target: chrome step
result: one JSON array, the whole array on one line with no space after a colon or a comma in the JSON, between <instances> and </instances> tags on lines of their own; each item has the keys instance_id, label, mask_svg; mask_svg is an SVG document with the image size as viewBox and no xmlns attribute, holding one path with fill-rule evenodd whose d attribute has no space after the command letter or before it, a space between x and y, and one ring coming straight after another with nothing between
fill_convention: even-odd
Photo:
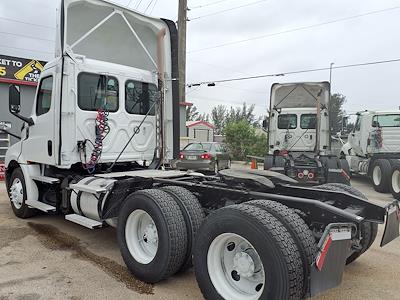
<instances>
[{"instance_id":1,"label":"chrome step","mask_svg":"<svg viewBox=\"0 0 400 300\"><path fill-rule=\"evenodd\" d=\"M45 203L38 201L28 200L24 203L27 205L33 208L46 212L54 212L56 211L56 207L49 205Z\"/></svg>"},{"instance_id":2,"label":"chrome step","mask_svg":"<svg viewBox=\"0 0 400 300\"><path fill-rule=\"evenodd\" d=\"M99 228L103 226L103 223L95 220L90 219L86 217L76 214L70 214L65 216L65 219L90 229L94 229Z\"/></svg>"},{"instance_id":3,"label":"chrome step","mask_svg":"<svg viewBox=\"0 0 400 300\"><path fill-rule=\"evenodd\" d=\"M31 176L32 179L38 181L47 183L52 184L58 183L61 181L57 178L56 178L45 176Z\"/></svg>"},{"instance_id":4,"label":"chrome step","mask_svg":"<svg viewBox=\"0 0 400 300\"><path fill-rule=\"evenodd\" d=\"M77 183L75 184L71 184L68 186L72 189L76 190L93 194L98 194L102 193L107 192L107 189L105 188L94 187L89 185L81 184Z\"/></svg>"}]
</instances>

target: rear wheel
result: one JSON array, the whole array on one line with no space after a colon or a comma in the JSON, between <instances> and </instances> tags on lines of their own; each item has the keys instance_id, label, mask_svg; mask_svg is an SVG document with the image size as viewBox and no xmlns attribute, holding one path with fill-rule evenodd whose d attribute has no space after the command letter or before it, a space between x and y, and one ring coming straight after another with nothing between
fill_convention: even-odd
<instances>
[{"instance_id":1,"label":"rear wheel","mask_svg":"<svg viewBox=\"0 0 400 300\"><path fill-rule=\"evenodd\" d=\"M8 186L7 188L9 197L11 202L11 206L14 213L17 217L25 219L33 216L37 214L37 210L34 209L25 204L27 197L26 186L24 176L22 171L19 167L13 171L10 179L8 182Z\"/></svg>"},{"instance_id":2,"label":"rear wheel","mask_svg":"<svg viewBox=\"0 0 400 300\"><path fill-rule=\"evenodd\" d=\"M389 185L391 170L391 165L388 159L377 159L372 165L371 177L373 186L376 191L379 192L384 193L389 191Z\"/></svg>"},{"instance_id":3,"label":"rear wheel","mask_svg":"<svg viewBox=\"0 0 400 300\"><path fill-rule=\"evenodd\" d=\"M361 231L362 239L360 243L362 249L353 249L346 261L346 264L350 264L354 261L370 248L376 238L378 230L378 224L369 222L364 222L361 227ZM323 184L325 185L318 186L319 189L337 191L344 191L352 195L356 196L365 200L367 200L366 196L358 190L353 187L344 184L336 183Z\"/></svg>"},{"instance_id":4,"label":"rear wheel","mask_svg":"<svg viewBox=\"0 0 400 300\"><path fill-rule=\"evenodd\" d=\"M185 222L179 206L169 194L163 191L151 189L136 192L128 196L120 210L117 229L118 243L125 263L134 276L146 282L154 283L167 278L177 272L181 267L185 261L187 250L187 238Z\"/></svg>"},{"instance_id":5,"label":"rear wheel","mask_svg":"<svg viewBox=\"0 0 400 300\"><path fill-rule=\"evenodd\" d=\"M395 163L393 168L392 170L390 184L390 190L392 194L395 199L400 200L400 163Z\"/></svg>"},{"instance_id":6,"label":"rear wheel","mask_svg":"<svg viewBox=\"0 0 400 300\"><path fill-rule=\"evenodd\" d=\"M312 232L302 218L294 211L288 207L280 203L267 200L255 200L253 201L246 202L247 205L253 205L261 208L267 211L280 221L285 227L291 235L295 242L299 250L303 264L303 275L305 279L304 290L304 296L309 292L310 285L309 287L311 272L311 266L315 259L317 248L316 242Z\"/></svg>"},{"instance_id":7,"label":"rear wheel","mask_svg":"<svg viewBox=\"0 0 400 300\"><path fill-rule=\"evenodd\" d=\"M242 204L226 207L218 210L209 215L203 224L196 239L195 262L196 279L203 294L206 299L252 300L259 299L301 299L303 294L303 273L300 255L297 247L291 235L282 224L273 215L262 209L250 205Z\"/></svg>"}]
</instances>

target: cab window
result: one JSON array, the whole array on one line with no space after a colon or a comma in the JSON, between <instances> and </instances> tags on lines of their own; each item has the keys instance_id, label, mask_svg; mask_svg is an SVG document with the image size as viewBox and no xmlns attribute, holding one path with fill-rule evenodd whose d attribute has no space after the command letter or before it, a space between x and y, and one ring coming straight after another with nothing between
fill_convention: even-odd
<instances>
[{"instance_id":1,"label":"cab window","mask_svg":"<svg viewBox=\"0 0 400 300\"><path fill-rule=\"evenodd\" d=\"M117 78L110 76L88 73L81 73L78 77L78 105L80 109L88 111L96 111L100 108L103 108L111 112L115 112L118 110L119 94L119 87Z\"/></svg>"},{"instance_id":2,"label":"cab window","mask_svg":"<svg viewBox=\"0 0 400 300\"><path fill-rule=\"evenodd\" d=\"M361 123L361 118L362 117L358 116L354 127L354 131L360 131Z\"/></svg>"},{"instance_id":3,"label":"cab window","mask_svg":"<svg viewBox=\"0 0 400 300\"><path fill-rule=\"evenodd\" d=\"M373 127L400 127L400 114L389 114L387 115L376 115L373 117L372 126Z\"/></svg>"},{"instance_id":4,"label":"cab window","mask_svg":"<svg viewBox=\"0 0 400 300\"><path fill-rule=\"evenodd\" d=\"M283 115L279 115L278 118L278 129L296 129L297 127L297 115L295 114L285 114Z\"/></svg>"},{"instance_id":5,"label":"cab window","mask_svg":"<svg viewBox=\"0 0 400 300\"><path fill-rule=\"evenodd\" d=\"M156 100L157 94L157 86L153 84L136 81L132 80L128 80L125 85L126 98L125 107L126 111L130 114L143 115L149 114L150 115L155 115L155 108L153 104Z\"/></svg>"},{"instance_id":6,"label":"cab window","mask_svg":"<svg viewBox=\"0 0 400 300\"><path fill-rule=\"evenodd\" d=\"M51 105L52 95L53 77L51 76L42 79L39 87L37 99L36 111L36 115L39 116L47 113L50 109Z\"/></svg>"},{"instance_id":7,"label":"cab window","mask_svg":"<svg viewBox=\"0 0 400 300\"><path fill-rule=\"evenodd\" d=\"M301 129L316 129L316 123L317 119L316 118L316 114L302 114L301 116L300 125Z\"/></svg>"}]
</instances>

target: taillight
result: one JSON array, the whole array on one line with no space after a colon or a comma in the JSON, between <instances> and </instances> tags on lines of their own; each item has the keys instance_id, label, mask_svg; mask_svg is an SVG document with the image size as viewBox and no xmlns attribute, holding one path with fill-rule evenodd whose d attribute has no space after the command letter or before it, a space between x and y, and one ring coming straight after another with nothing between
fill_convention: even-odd
<instances>
[{"instance_id":1,"label":"taillight","mask_svg":"<svg viewBox=\"0 0 400 300\"><path fill-rule=\"evenodd\" d=\"M299 172L297 175L299 179L303 179L304 177L304 176L303 172Z\"/></svg>"},{"instance_id":2,"label":"taillight","mask_svg":"<svg viewBox=\"0 0 400 300\"><path fill-rule=\"evenodd\" d=\"M184 159L184 154L180 153L179 155L179 159Z\"/></svg>"},{"instance_id":3,"label":"taillight","mask_svg":"<svg viewBox=\"0 0 400 300\"><path fill-rule=\"evenodd\" d=\"M309 180L310 179L313 179L315 175L313 174L315 173L310 172L308 175Z\"/></svg>"},{"instance_id":4,"label":"taillight","mask_svg":"<svg viewBox=\"0 0 400 300\"><path fill-rule=\"evenodd\" d=\"M211 154L207 153L205 153L201 155L201 159L211 159L212 155L211 157Z\"/></svg>"},{"instance_id":5,"label":"taillight","mask_svg":"<svg viewBox=\"0 0 400 300\"><path fill-rule=\"evenodd\" d=\"M286 150L281 150L279 154L280 154L280 156L288 157L286 156L288 156L288 151Z\"/></svg>"}]
</instances>

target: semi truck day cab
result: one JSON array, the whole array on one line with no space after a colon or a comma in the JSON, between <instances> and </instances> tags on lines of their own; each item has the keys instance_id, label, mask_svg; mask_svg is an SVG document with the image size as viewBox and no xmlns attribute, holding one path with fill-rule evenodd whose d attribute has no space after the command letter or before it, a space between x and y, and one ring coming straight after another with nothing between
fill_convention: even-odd
<instances>
[{"instance_id":1,"label":"semi truck day cab","mask_svg":"<svg viewBox=\"0 0 400 300\"><path fill-rule=\"evenodd\" d=\"M394 198L400 201L400 111L393 110L389 111L364 111L357 113L357 117L353 129L348 135L348 141L343 145L340 155L348 161L351 173L369 177L375 190L379 192L391 192ZM347 128L348 116L344 121L344 128Z\"/></svg>"},{"instance_id":2,"label":"semi truck day cab","mask_svg":"<svg viewBox=\"0 0 400 300\"><path fill-rule=\"evenodd\" d=\"M349 167L346 159L340 159L331 152L330 108L330 86L328 82L303 83L296 83L274 84L271 89L268 140L268 153L264 162L264 169L282 173L304 184L340 183L349 184Z\"/></svg>"},{"instance_id":3,"label":"semi truck day cab","mask_svg":"<svg viewBox=\"0 0 400 300\"><path fill-rule=\"evenodd\" d=\"M382 247L399 236L399 206L397 201L384 207L372 204L357 190L342 184L325 184L314 188L298 186L296 181L282 174L261 170L222 170L215 176L164 169L168 162L179 155L177 55L177 34L174 22L150 17L109 2L100 0L63 0L58 12L56 59L46 65L40 79L31 117L19 115L20 100L18 86L10 85L9 106L10 112L24 121L20 141L12 146L6 154L6 184L12 210L18 218L33 217L38 211L65 215L65 219L91 229L107 226L115 227L122 258L132 275L145 282L156 283L189 268L194 264L197 283L206 299L300 299L321 293L340 284L345 266L360 257L375 240L378 224L386 224Z\"/></svg>"}]
</instances>

